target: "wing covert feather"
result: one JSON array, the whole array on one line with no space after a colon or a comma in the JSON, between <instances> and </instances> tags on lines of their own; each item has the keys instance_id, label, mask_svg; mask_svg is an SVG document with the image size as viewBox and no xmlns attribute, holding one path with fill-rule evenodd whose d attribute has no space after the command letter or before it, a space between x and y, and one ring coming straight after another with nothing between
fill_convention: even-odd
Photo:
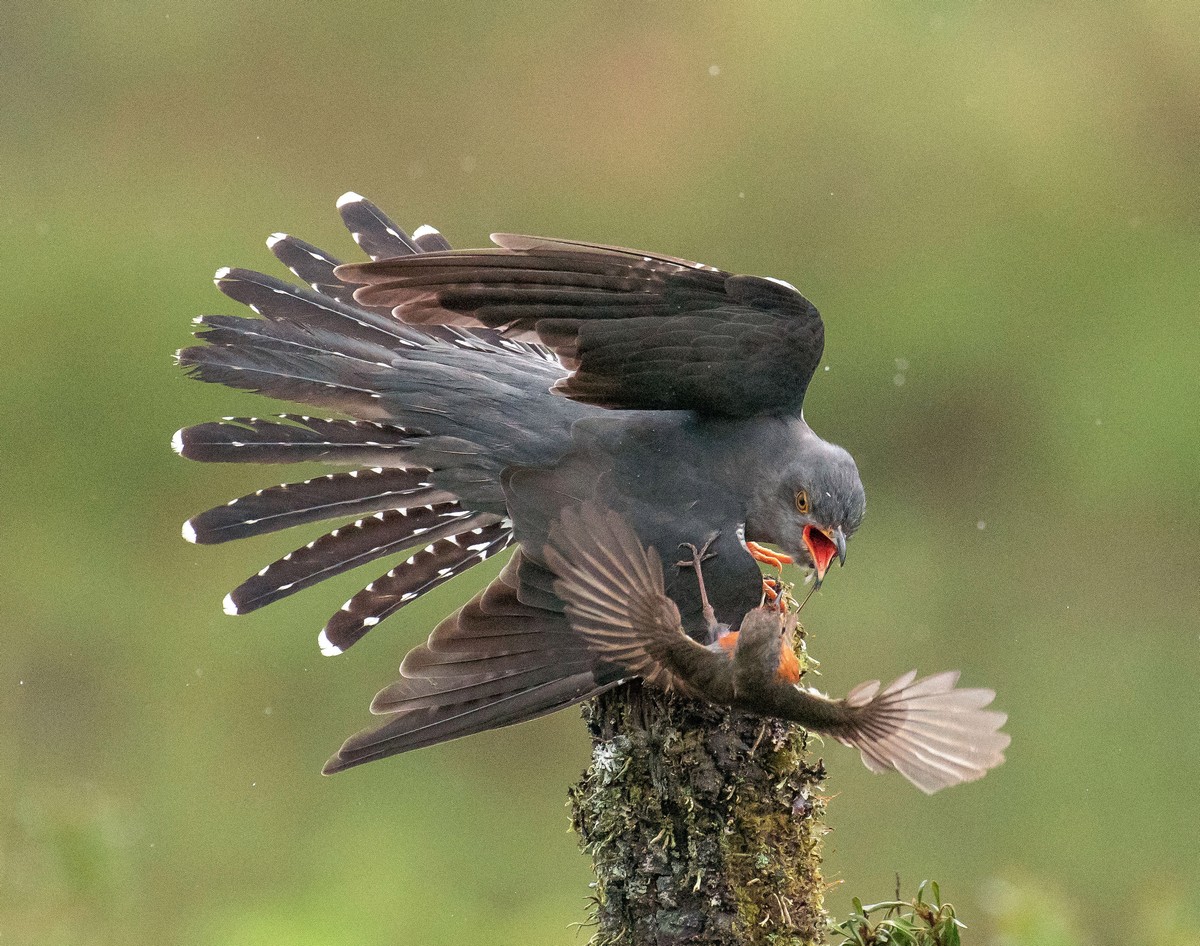
<instances>
[{"instance_id":1,"label":"wing covert feather","mask_svg":"<svg viewBox=\"0 0 1200 946\"><path fill-rule=\"evenodd\" d=\"M705 415L744 417L759 414L800 414L803 398L823 351L824 331L819 312L800 292L780 280L728 273L692 261L599 244L494 233L498 248L427 253L339 266L337 277L360 285L353 296L361 305L391 307L396 316L411 324L480 325L544 343L573 374L554 385L553 392L584 403L619 409L692 410Z\"/></svg>"}]
</instances>

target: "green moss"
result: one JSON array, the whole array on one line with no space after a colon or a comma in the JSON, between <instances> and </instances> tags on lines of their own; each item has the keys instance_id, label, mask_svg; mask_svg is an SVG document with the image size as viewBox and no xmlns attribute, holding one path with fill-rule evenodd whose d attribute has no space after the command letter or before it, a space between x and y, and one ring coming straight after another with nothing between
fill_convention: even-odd
<instances>
[{"instance_id":1,"label":"green moss","mask_svg":"<svg viewBox=\"0 0 1200 946\"><path fill-rule=\"evenodd\" d=\"M780 944L801 943L819 939L817 932L823 921L823 884L820 874L820 855L824 801L816 790L825 772L807 765L804 758L805 736L798 728L780 726L779 743L767 756L768 786L739 785L731 814L733 829L725 835L730 886L738 903L738 914L747 932L746 942Z\"/></svg>"},{"instance_id":2,"label":"green moss","mask_svg":"<svg viewBox=\"0 0 1200 946\"><path fill-rule=\"evenodd\" d=\"M608 693L583 710L593 738L593 762L571 794L574 825L596 869L593 946L670 946L681 944L798 946L820 941L826 925L819 867L824 806L819 792L824 769L806 761L804 731L785 723L732 713L633 685Z\"/></svg>"}]
</instances>

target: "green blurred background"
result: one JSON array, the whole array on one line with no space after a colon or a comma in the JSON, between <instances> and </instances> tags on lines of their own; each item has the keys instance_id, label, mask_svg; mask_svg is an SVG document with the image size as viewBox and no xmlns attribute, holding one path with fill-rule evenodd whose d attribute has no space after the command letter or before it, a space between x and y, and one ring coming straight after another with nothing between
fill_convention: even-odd
<instances>
[{"instance_id":1,"label":"green blurred background","mask_svg":"<svg viewBox=\"0 0 1200 946\"><path fill-rule=\"evenodd\" d=\"M220 613L225 591L296 542L288 535L220 549L188 547L178 535L186 516L296 471L187 465L167 445L179 425L270 410L259 398L187 381L170 361L197 313L236 310L208 281L220 264L279 270L261 240L281 229L353 256L332 204L348 188L367 194L410 229L427 221L467 247L499 228L637 246L794 281L822 308L828 327L827 359L806 405L813 426L857 455L871 502L865 528L805 615L828 690L906 670L962 667L967 684L995 686L1014 735L1008 762L981 782L926 799L897 777L870 777L851 751L828 746L830 909L936 878L983 944L1195 943L1200 922L1200 596L1197 579L1200 324L1200 7L1195 2L310 4L70 1L9 7L0 41L0 255L4 259L0 713L0 941L19 944L582 944L589 869L569 831L564 792L587 762L587 740L576 711L324 779L317 772L410 647L484 578L449 584L336 661L319 657L314 636L356 577L235 620Z\"/></svg>"}]
</instances>

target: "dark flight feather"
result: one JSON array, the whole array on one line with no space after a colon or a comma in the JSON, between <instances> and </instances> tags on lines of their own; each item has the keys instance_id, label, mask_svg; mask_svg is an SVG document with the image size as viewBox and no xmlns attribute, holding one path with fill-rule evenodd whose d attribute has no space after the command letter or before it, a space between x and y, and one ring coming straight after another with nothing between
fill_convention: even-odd
<instances>
[{"instance_id":1,"label":"dark flight feather","mask_svg":"<svg viewBox=\"0 0 1200 946\"><path fill-rule=\"evenodd\" d=\"M551 348L573 373L553 386L555 393L589 404L612 408L692 410L702 414L734 417L799 414L806 388L823 353L824 329L818 312L796 289L775 280L727 273L687 261L606 246L500 234L501 249L457 251L339 266L335 273L345 281L361 283L354 299L371 306L391 305L396 316L412 324L479 325L502 329L511 336L534 337Z\"/></svg>"},{"instance_id":2,"label":"dark flight feather","mask_svg":"<svg viewBox=\"0 0 1200 946\"><path fill-rule=\"evenodd\" d=\"M428 643L411 651L401 668L402 678L378 693L371 711L393 717L386 724L351 736L323 769L326 775L376 759L545 715L619 684L621 676L610 668L599 667L580 636L572 632L564 616L525 606L516 597L515 585L521 557L519 551L495 580L457 612L438 624ZM507 640L510 634L543 634L542 646L515 653ZM457 660L465 651L475 657L469 668ZM446 649L442 658L435 648L435 639Z\"/></svg>"},{"instance_id":3,"label":"dark flight feather","mask_svg":"<svg viewBox=\"0 0 1200 946\"><path fill-rule=\"evenodd\" d=\"M447 702L439 705L430 694L423 695L422 708L407 712L402 710L383 726L363 731L349 738L323 768L323 774L330 775L364 763L473 734L535 719L589 698L616 684L598 687L591 672L586 671L564 678L554 667L544 670L545 680L539 683L533 674L523 678L515 691L499 696L492 693L480 699L457 691L447 694ZM490 682L482 687L490 691Z\"/></svg>"},{"instance_id":4,"label":"dark flight feather","mask_svg":"<svg viewBox=\"0 0 1200 946\"><path fill-rule=\"evenodd\" d=\"M502 675L483 672L471 675L426 677L404 677L378 693L371 706L371 712L376 715L390 715L453 705L456 701L476 703L509 695L530 687L592 671L590 660L585 654L564 663L562 655L542 652L542 662L531 661L528 657Z\"/></svg>"}]
</instances>

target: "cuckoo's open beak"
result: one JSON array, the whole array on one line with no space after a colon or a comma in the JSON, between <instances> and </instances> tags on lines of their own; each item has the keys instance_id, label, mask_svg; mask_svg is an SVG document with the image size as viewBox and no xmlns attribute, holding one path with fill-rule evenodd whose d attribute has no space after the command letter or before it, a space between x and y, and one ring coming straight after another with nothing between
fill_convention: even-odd
<instances>
[{"instance_id":1,"label":"cuckoo's open beak","mask_svg":"<svg viewBox=\"0 0 1200 946\"><path fill-rule=\"evenodd\" d=\"M805 525L803 532L803 540L813 563L816 586L820 586L835 556L844 564L846 553L846 541L844 533L840 527L831 531L824 530L811 525Z\"/></svg>"}]
</instances>

